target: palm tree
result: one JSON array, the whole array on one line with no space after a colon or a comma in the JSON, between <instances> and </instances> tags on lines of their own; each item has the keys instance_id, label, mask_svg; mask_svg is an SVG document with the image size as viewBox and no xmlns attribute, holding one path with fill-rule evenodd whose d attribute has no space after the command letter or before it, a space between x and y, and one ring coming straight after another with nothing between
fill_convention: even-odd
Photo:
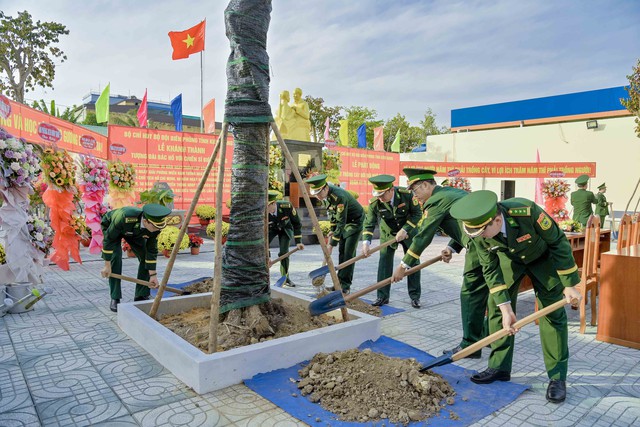
<instances>
[{"instance_id":1,"label":"palm tree","mask_svg":"<svg viewBox=\"0 0 640 427\"><path fill-rule=\"evenodd\" d=\"M46 102L42 98L41 100L32 102L32 108L39 110L49 115L56 117L74 124L77 123L82 115L83 107L74 105L71 107L66 107L61 115L60 112L56 105L54 100L50 100L50 106L47 106Z\"/></svg>"}]
</instances>

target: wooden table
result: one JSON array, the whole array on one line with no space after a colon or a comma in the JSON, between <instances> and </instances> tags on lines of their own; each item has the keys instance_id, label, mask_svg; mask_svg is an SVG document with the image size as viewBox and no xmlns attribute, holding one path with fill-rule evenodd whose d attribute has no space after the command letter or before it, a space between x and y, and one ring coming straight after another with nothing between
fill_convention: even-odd
<instances>
[{"instance_id":1,"label":"wooden table","mask_svg":"<svg viewBox=\"0 0 640 427\"><path fill-rule=\"evenodd\" d=\"M597 340L625 346L640 350L640 310L638 306L640 299L640 244L620 251L614 250L602 254L601 263L601 276L600 280Z\"/></svg>"}]
</instances>

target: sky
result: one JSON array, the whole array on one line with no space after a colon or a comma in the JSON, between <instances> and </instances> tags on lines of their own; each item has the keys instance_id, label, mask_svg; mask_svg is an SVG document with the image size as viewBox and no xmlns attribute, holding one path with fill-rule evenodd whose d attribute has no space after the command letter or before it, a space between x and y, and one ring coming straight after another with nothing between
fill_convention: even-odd
<instances>
[{"instance_id":1,"label":"sky","mask_svg":"<svg viewBox=\"0 0 640 427\"><path fill-rule=\"evenodd\" d=\"M386 120L400 113L416 127L429 107L437 116L437 124L449 126L452 109L627 85L627 78L640 56L640 0L614 0L460 1L340 0L274 0L267 45L271 70L270 102L275 111L281 91L300 87L305 95L324 98L326 106L363 106L376 110L379 119ZM112 94L143 96L147 88L150 100L167 102L182 92L184 115L200 115L200 55L173 62L167 32L184 30L207 18L204 64L204 102L216 98L216 120L223 120L226 91L225 65L230 51L222 16L228 1L102 0L0 0L0 10L11 16L26 9L35 20L60 22L71 31L59 44L69 59L57 66L53 89L40 89L26 94L27 99L53 99L61 106L79 105L90 91L100 91L110 81Z\"/></svg>"}]
</instances>

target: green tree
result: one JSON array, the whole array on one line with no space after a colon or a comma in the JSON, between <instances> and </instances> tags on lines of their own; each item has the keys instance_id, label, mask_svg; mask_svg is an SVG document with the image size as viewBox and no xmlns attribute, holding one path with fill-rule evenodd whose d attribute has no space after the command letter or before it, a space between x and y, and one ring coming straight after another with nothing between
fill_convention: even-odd
<instances>
[{"instance_id":1,"label":"green tree","mask_svg":"<svg viewBox=\"0 0 640 427\"><path fill-rule=\"evenodd\" d=\"M383 120L377 119L377 112L375 109L371 109L367 107L356 106L345 108L346 117L349 121L349 146L354 147L358 147L357 129L364 123L366 126L366 130L367 148L373 148L373 128L383 125Z\"/></svg>"},{"instance_id":2,"label":"green tree","mask_svg":"<svg viewBox=\"0 0 640 427\"><path fill-rule=\"evenodd\" d=\"M95 112L87 111L85 118L85 120L81 123L85 125L100 126L107 127L107 122L99 123L97 123L97 120Z\"/></svg>"},{"instance_id":3,"label":"green tree","mask_svg":"<svg viewBox=\"0 0 640 427\"><path fill-rule=\"evenodd\" d=\"M424 114L423 118L420 122L420 124L425 133L425 137L429 135L434 135L450 133L450 129L446 126L438 127L436 121L436 115L432 112L431 108L427 108Z\"/></svg>"},{"instance_id":4,"label":"green tree","mask_svg":"<svg viewBox=\"0 0 640 427\"><path fill-rule=\"evenodd\" d=\"M405 116L399 113L385 123L385 129L384 146L386 151L391 151L391 146L399 129L400 131L400 136L401 140L400 145L400 152L407 152L425 142L425 130L421 127L413 126L407 121Z\"/></svg>"},{"instance_id":5,"label":"green tree","mask_svg":"<svg viewBox=\"0 0 640 427\"><path fill-rule=\"evenodd\" d=\"M122 114L118 115L112 115L111 119L111 123L117 125L133 127L140 127L139 122L137 116L137 109L130 109L123 116Z\"/></svg>"},{"instance_id":6,"label":"green tree","mask_svg":"<svg viewBox=\"0 0 640 427\"><path fill-rule=\"evenodd\" d=\"M50 101L50 106L48 107L45 101L41 99L40 101L35 101L32 103L32 107L45 113L50 115L72 123L77 123L82 114L83 107L74 105L71 107L66 107L64 111L60 115L60 111L56 106L54 99Z\"/></svg>"},{"instance_id":7,"label":"green tree","mask_svg":"<svg viewBox=\"0 0 640 427\"><path fill-rule=\"evenodd\" d=\"M6 15L0 10L0 72L0 89L8 94L18 102L23 103L25 94L39 86L53 88L52 83L55 76L55 61L64 62L67 58L63 51L54 44L59 42L60 35L70 34L64 25L54 22L44 22L38 21L34 23L31 16L27 11L19 12L16 18Z\"/></svg>"},{"instance_id":8,"label":"green tree","mask_svg":"<svg viewBox=\"0 0 640 427\"><path fill-rule=\"evenodd\" d=\"M636 116L635 121L636 125L635 132L640 139L640 58L637 63L632 69L632 74L628 75L627 77L629 81L629 86L625 88L628 93L629 97L628 99L621 99L621 104L631 113Z\"/></svg>"},{"instance_id":9,"label":"green tree","mask_svg":"<svg viewBox=\"0 0 640 427\"><path fill-rule=\"evenodd\" d=\"M315 142L323 141L324 127L327 117L334 126L330 130L331 139L336 140L338 139L338 121L344 118L341 113L342 107L338 106L333 107L324 105L324 98L316 98L308 95L303 98L309 104L310 113L311 135Z\"/></svg>"}]
</instances>

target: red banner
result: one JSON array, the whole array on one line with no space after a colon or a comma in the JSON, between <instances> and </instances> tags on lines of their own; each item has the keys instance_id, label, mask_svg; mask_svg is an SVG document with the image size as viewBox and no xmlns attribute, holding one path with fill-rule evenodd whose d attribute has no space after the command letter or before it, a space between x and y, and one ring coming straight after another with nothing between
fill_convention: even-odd
<instances>
[{"instance_id":1,"label":"red banner","mask_svg":"<svg viewBox=\"0 0 640 427\"><path fill-rule=\"evenodd\" d=\"M476 177L499 178L556 178L560 177L571 178L586 174L593 178L596 174L596 162L551 162L509 163L444 162L426 161L405 161L400 164L401 169L408 167L430 169L438 171L438 177L459 176L467 178Z\"/></svg>"}]
</instances>

